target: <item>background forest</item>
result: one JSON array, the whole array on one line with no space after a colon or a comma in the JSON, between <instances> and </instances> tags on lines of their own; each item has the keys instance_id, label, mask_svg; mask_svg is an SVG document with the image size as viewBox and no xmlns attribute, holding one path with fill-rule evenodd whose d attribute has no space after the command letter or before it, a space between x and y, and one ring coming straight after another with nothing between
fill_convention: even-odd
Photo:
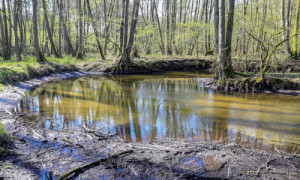
<instances>
[{"instance_id":1,"label":"background forest","mask_svg":"<svg viewBox=\"0 0 300 180\"><path fill-rule=\"evenodd\" d=\"M73 56L80 60L84 57L95 59L107 59L121 55L124 31L124 23L123 19L128 18L129 24L133 19L135 1L118 0L1 0L0 26L1 34L1 60L27 60L36 54L40 55L39 59L50 56L58 58ZM139 0L138 19L132 54L137 57L146 55L157 56L165 55L170 56L204 56L213 54L216 46L215 39L214 6L216 1L210 0ZM274 46L285 39L290 39L277 49L274 58L286 59L286 57L296 57L299 52L297 36L290 37L299 30L299 0L236 0L235 5L232 44L232 56L237 57L260 57L259 42L255 39L264 40L268 44ZM228 3L226 3L226 16L228 16ZM127 1L129 2L129 8L124 8Z\"/></svg>"}]
</instances>

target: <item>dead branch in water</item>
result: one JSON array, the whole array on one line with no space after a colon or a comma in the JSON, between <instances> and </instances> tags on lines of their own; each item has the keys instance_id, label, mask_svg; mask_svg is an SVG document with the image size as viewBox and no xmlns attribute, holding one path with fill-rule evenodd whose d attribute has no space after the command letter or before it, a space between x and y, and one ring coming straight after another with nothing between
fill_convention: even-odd
<instances>
[{"instance_id":1,"label":"dead branch in water","mask_svg":"<svg viewBox=\"0 0 300 180\"><path fill-rule=\"evenodd\" d=\"M63 180L69 177L71 174L79 172L98 165L101 163L108 161L110 159L116 158L122 155L133 153L133 150L128 150L126 151L125 151L115 154L103 159L99 159L95 161L81 166L73 169L61 175L58 179L59 180Z\"/></svg>"}]
</instances>

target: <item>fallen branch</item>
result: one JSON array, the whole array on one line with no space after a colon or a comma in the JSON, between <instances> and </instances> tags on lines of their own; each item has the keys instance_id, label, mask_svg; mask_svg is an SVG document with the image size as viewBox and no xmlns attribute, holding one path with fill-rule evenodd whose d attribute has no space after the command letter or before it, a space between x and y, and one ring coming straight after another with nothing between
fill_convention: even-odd
<instances>
[{"instance_id":1,"label":"fallen branch","mask_svg":"<svg viewBox=\"0 0 300 180\"><path fill-rule=\"evenodd\" d=\"M129 150L125 151L115 154L103 159L99 159L95 161L81 166L73 169L61 175L58 179L59 180L63 180L69 177L71 174L79 172L83 172L82 171L87 169L98 165L104 162L106 162L110 159L116 158L122 155L133 153L133 150Z\"/></svg>"},{"instance_id":2,"label":"fallen branch","mask_svg":"<svg viewBox=\"0 0 300 180\"><path fill-rule=\"evenodd\" d=\"M44 142L48 141L42 136L37 133L33 130L30 131L35 134L37 136L42 139L43 143Z\"/></svg>"},{"instance_id":3,"label":"fallen branch","mask_svg":"<svg viewBox=\"0 0 300 180\"><path fill-rule=\"evenodd\" d=\"M12 116L13 115L10 111L6 110L5 111L5 112Z\"/></svg>"}]
</instances>

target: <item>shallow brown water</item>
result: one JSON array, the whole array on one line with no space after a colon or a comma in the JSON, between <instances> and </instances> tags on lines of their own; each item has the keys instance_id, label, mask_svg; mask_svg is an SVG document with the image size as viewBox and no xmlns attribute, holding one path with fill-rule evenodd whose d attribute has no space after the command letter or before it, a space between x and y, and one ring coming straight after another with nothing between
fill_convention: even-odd
<instances>
[{"instance_id":1,"label":"shallow brown water","mask_svg":"<svg viewBox=\"0 0 300 180\"><path fill-rule=\"evenodd\" d=\"M185 72L171 72L167 73L146 76L142 75L111 77L104 77L82 78L57 82L31 92L23 99L15 109L16 112L33 113L32 121L43 121L43 126L50 129L73 128L84 123L91 129L101 128L105 131L111 133L117 132L124 139L135 142L145 142L178 139L193 141L212 141L223 140L227 142L233 142L242 143L250 147L272 151L276 148L285 151L292 152L300 148L300 101L299 97L286 96L270 94L256 94L228 95L201 88L195 77L206 77L207 75Z\"/></svg>"}]
</instances>

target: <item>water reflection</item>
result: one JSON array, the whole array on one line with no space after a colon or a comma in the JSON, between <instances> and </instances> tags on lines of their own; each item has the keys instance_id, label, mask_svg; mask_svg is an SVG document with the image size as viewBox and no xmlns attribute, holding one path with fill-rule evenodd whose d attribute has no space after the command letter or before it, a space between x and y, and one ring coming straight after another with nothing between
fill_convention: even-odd
<instances>
[{"instance_id":1,"label":"water reflection","mask_svg":"<svg viewBox=\"0 0 300 180\"><path fill-rule=\"evenodd\" d=\"M299 98L267 94L251 95L247 94L241 95L225 95L202 89L194 78L196 76L206 76L193 73L167 73L162 75L83 78L58 82L36 90L28 94L15 109L15 111L25 113L37 113L36 121L44 120L43 126L50 129L73 128L84 123L91 129L103 128L110 133L117 133L126 140L136 142L146 142L158 140L186 139L192 141L204 140L209 141L223 140L231 142L243 143L252 147L271 151L275 148L291 152L300 144L300 103Z\"/></svg>"}]
</instances>

